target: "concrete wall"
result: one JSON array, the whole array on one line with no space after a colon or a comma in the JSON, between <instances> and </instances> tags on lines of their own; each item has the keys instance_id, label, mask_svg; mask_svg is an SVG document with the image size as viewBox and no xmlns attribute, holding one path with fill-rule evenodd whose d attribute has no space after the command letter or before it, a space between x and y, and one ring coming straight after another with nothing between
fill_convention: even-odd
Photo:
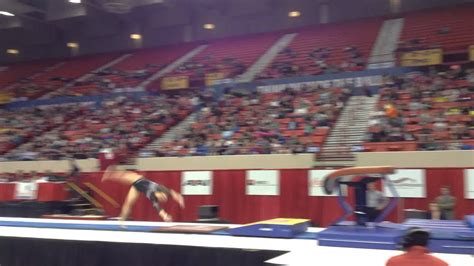
<instances>
[{"instance_id":1,"label":"concrete wall","mask_svg":"<svg viewBox=\"0 0 474 266\"><path fill-rule=\"evenodd\" d=\"M283 155L275 154L273 155L249 155L227 156L187 157L177 157L141 158L136 161L136 169L143 171L191 170L215 170L248 169L305 169L312 168L315 162L313 154ZM356 166L379 166L388 165L400 168L467 168L474 167L474 151L435 151L431 152L383 152L357 153ZM67 172L71 169L68 161L18 161L16 162L0 162L0 173L13 173L19 170L26 172L35 171L40 172L44 172L49 170L55 172ZM82 172L94 172L99 170L99 162L95 159L90 159L86 160L77 160Z\"/></svg>"},{"instance_id":2,"label":"concrete wall","mask_svg":"<svg viewBox=\"0 0 474 266\"><path fill-rule=\"evenodd\" d=\"M427 151L425 152L376 152L358 153L356 156L357 166L379 166L388 165L400 168L445 168L454 167L463 168L474 167L474 151Z\"/></svg>"},{"instance_id":3,"label":"concrete wall","mask_svg":"<svg viewBox=\"0 0 474 266\"><path fill-rule=\"evenodd\" d=\"M34 171L42 173L48 171L60 173L70 172L70 163L67 161L13 161L11 162L0 162L0 173L14 173L20 170L24 172L29 172ZM82 172L94 172L98 171L99 167L98 168L99 163L97 159L88 159L86 160L77 160L77 163L80 168Z\"/></svg>"},{"instance_id":4,"label":"concrete wall","mask_svg":"<svg viewBox=\"0 0 474 266\"><path fill-rule=\"evenodd\" d=\"M311 154L299 154L297 155L253 155L231 156L184 157L180 158L173 157L159 158L142 158L137 160L136 169L144 171L191 170L208 170L231 169L304 169L311 168L314 163L314 156ZM33 171L42 172L49 170L55 172L67 172L71 169L68 161L17 161L15 162L0 162L0 173L13 173L20 170L27 172ZM89 159L87 160L77 160L78 164L82 172L94 172L99 170L99 161L95 159Z\"/></svg>"}]
</instances>

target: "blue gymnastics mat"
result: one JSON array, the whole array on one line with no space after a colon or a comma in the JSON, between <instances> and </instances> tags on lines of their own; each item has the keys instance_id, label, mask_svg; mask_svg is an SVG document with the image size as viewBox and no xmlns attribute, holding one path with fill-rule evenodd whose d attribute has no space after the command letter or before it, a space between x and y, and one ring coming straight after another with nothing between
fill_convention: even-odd
<instances>
[{"instance_id":1,"label":"blue gymnastics mat","mask_svg":"<svg viewBox=\"0 0 474 266\"><path fill-rule=\"evenodd\" d=\"M90 223L71 223L51 222L43 221L45 222L25 221L0 220L0 226L11 227L18 227L41 228L63 229L84 230L94 230L117 231L146 232L150 232L151 233L158 228L164 227L163 226L139 225L128 225L124 228L114 224ZM295 236L294 238L299 239L317 239L317 233L311 232L305 232ZM231 236L231 234L226 230L222 230L208 233L214 235Z\"/></svg>"},{"instance_id":2,"label":"blue gymnastics mat","mask_svg":"<svg viewBox=\"0 0 474 266\"><path fill-rule=\"evenodd\" d=\"M474 255L474 229L469 226L467 221L439 221L415 219L408 219L404 224L399 224L387 222L381 223L372 228L350 224L336 226L332 226L318 234L319 245L326 246L359 248L382 249L393 250L400 249L400 242L406 230L415 227L423 228L429 231L431 235L429 247L431 251L440 253L463 254L467 254Z\"/></svg>"}]
</instances>

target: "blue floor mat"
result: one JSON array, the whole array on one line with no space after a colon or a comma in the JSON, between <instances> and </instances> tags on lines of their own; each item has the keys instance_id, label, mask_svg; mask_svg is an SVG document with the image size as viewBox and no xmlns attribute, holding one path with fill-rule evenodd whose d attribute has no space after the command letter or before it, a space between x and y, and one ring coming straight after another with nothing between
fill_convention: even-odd
<instances>
[{"instance_id":1,"label":"blue floor mat","mask_svg":"<svg viewBox=\"0 0 474 266\"><path fill-rule=\"evenodd\" d=\"M124 229L118 225L102 224L91 224L69 223L54 223L42 222L20 221L0 221L0 226L20 227L41 228L69 229L92 230L122 231L143 232L151 232L155 229L162 227L160 226L147 226L127 225ZM317 233L311 232L306 232L296 236L295 238L300 239L310 239L317 240ZM209 233L215 235L223 235L230 236L231 234L224 230Z\"/></svg>"},{"instance_id":2,"label":"blue floor mat","mask_svg":"<svg viewBox=\"0 0 474 266\"><path fill-rule=\"evenodd\" d=\"M156 226L143 226L129 225L125 228L120 227L119 225L101 224L88 224L66 223L43 223L33 222L23 221L25 222L19 221L0 221L0 226L22 227L45 228L70 229L95 230L121 231L151 232L154 229L159 228Z\"/></svg>"}]
</instances>

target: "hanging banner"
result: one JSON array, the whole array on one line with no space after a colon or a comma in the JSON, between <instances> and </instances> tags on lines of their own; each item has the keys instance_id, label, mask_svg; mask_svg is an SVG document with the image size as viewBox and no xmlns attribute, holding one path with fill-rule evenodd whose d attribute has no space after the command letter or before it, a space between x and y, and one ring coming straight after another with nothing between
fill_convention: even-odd
<instances>
[{"instance_id":1,"label":"hanging banner","mask_svg":"<svg viewBox=\"0 0 474 266\"><path fill-rule=\"evenodd\" d=\"M423 50L408 52L402 52L400 59L401 66L420 66L437 65L443 63L443 53L442 49L431 49L427 50Z\"/></svg>"},{"instance_id":2,"label":"hanging banner","mask_svg":"<svg viewBox=\"0 0 474 266\"><path fill-rule=\"evenodd\" d=\"M17 182L15 186L15 199L22 200L33 200L37 199L38 184L35 182Z\"/></svg>"},{"instance_id":3,"label":"hanging banner","mask_svg":"<svg viewBox=\"0 0 474 266\"><path fill-rule=\"evenodd\" d=\"M474 61L474 45L471 45L469 48L469 57L470 61Z\"/></svg>"},{"instance_id":4,"label":"hanging banner","mask_svg":"<svg viewBox=\"0 0 474 266\"><path fill-rule=\"evenodd\" d=\"M181 192L184 195L212 195L212 171L182 171L181 185L182 183Z\"/></svg>"},{"instance_id":5,"label":"hanging banner","mask_svg":"<svg viewBox=\"0 0 474 266\"><path fill-rule=\"evenodd\" d=\"M5 92L0 92L0 104L5 104L10 102L12 98L12 97L9 93Z\"/></svg>"},{"instance_id":6,"label":"hanging banner","mask_svg":"<svg viewBox=\"0 0 474 266\"><path fill-rule=\"evenodd\" d=\"M474 169L465 169L464 171L464 175L465 183L464 181L465 191L465 198L468 199L474 199Z\"/></svg>"},{"instance_id":7,"label":"hanging banner","mask_svg":"<svg viewBox=\"0 0 474 266\"><path fill-rule=\"evenodd\" d=\"M426 193L425 170L421 169L399 169L393 174L387 176L393 184L400 198L426 198ZM385 194L389 197L393 196L389 188L384 183L384 190Z\"/></svg>"},{"instance_id":8,"label":"hanging banner","mask_svg":"<svg viewBox=\"0 0 474 266\"><path fill-rule=\"evenodd\" d=\"M225 79L226 76L225 73L221 72L217 72L213 73L206 73L205 76L205 84L206 86L210 86L218 84L219 81Z\"/></svg>"},{"instance_id":9,"label":"hanging banner","mask_svg":"<svg viewBox=\"0 0 474 266\"><path fill-rule=\"evenodd\" d=\"M310 172L309 170L308 181L308 192L309 196L337 196L337 194L335 193L331 195L326 194L324 190L324 177L331 173L335 171L336 170L311 170Z\"/></svg>"},{"instance_id":10,"label":"hanging banner","mask_svg":"<svg viewBox=\"0 0 474 266\"><path fill-rule=\"evenodd\" d=\"M274 196L279 195L279 170L251 170L246 172L246 195L270 195Z\"/></svg>"},{"instance_id":11,"label":"hanging banner","mask_svg":"<svg viewBox=\"0 0 474 266\"><path fill-rule=\"evenodd\" d=\"M166 77L162 79L161 84L161 89L165 90L184 89L189 88L189 80L188 76L175 76L171 77Z\"/></svg>"},{"instance_id":12,"label":"hanging banner","mask_svg":"<svg viewBox=\"0 0 474 266\"><path fill-rule=\"evenodd\" d=\"M308 195L311 196L338 196L338 193L334 193L330 195L326 194L324 190L324 177L333 172L337 170L312 170L308 172ZM347 187L346 185L342 185L341 187L343 195L347 195Z\"/></svg>"}]
</instances>

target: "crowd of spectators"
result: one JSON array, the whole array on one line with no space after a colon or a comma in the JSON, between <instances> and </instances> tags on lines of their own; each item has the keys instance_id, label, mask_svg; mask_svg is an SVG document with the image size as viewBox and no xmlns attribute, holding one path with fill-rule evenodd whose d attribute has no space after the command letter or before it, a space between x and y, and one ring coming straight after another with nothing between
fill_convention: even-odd
<instances>
[{"instance_id":1,"label":"crowd of spectators","mask_svg":"<svg viewBox=\"0 0 474 266\"><path fill-rule=\"evenodd\" d=\"M258 79L265 79L287 77L311 75L333 74L335 73L357 71L364 69L366 61L363 55L356 46L349 46L342 48L342 56L339 61L332 60L333 52L333 48L329 47L322 47L313 49L312 51L306 54L300 54L289 47L283 49L279 54L284 56L282 60L275 60L271 65L269 69L263 71L258 75ZM298 60L299 57L311 58L312 63L309 67L305 65L304 60Z\"/></svg>"},{"instance_id":2,"label":"crowd of spectators","mask_svg":"<svg viewBox=\"0 0 474 266\"><path fill-rule=\"evenodd\" d=\"M350 94L349 89L337 88L304 87L299 89L288 88L280 92L274 93L258 93L246 91L231 91L225 94L221 100L206 104L199 114L197 122L193 124L190 130L178 138L163 144L154 152L153 156L192 156L215 155L259 154L282 153L298 153L317 152L329 129L334 123ZM148 151L144 156L152 156Z\"/></svg>"},{"instance_id":3,"label":"crowd of spectators","mask_svg":"<svg viewBox=\"0 0 474 266\"><path fill-rule=\"evenodd\" d=\"M2 157L8 160L41 160L48 159L53 160L73 157L78 159L97 158L99 150L112 150L116 153L121 154L133 153L155 138L171 126L188 115L200 102L196 95L190 94L177 94L173 95L143 96L137 98L121 96L104 101L98 106L94 104L85 104L69 106L62 111L56 110L59 118L46 116L36 123L50 124L49 130L43 130L44 134L39 134L28 142L9 152ZM22 111L17 111L10 114L14 116Z\"/></svg>"},{"instance_id":4,"label":"crowd of spectators","mask_svg":"<svg viewBox=\"0 0 474 266\"><path fill-rule=\"evenodd\" d=\"M58 107L56 106L42 106L44 107L32 108L27 108L12 110L0 109L0 154L5 152L24 143L30 139L40 135L51 128L62 123L75 114L76 108L69 106Z\"/></svg>"},{"instance_id":5,"label":"crowd of spectators","mask_svg":"<svg viewBox=\"0 0 474 266\"><path fill-rule=\"evenodd\" d=\"M369 120L369 129L368 140L372 142L418 141L418 149L423 150L457 149L462 148L464 140L474 139L474 69L463 70L457 66L444 72L437 72L433 69L429 74L417 73L410 73L394 78L387 79L386 86L380 91L381 99L378 112Z\"/></svg>"},{"instance_id":6,"label":"crowd of spectators","mask_svg":"<svg viewBox=\"0 0 474 266\"><path fill-rule=\"evenodd\" d=\"M72 81L72 79L58 76L59 77L53 77L48 80L44 82L38 83L34 82L33 77L24 78L20 80L9 88L6 92L11 95L11 101L24 101L37 98L41 96L52 92L68 83Z\"/></svg>"}]
</instances>

